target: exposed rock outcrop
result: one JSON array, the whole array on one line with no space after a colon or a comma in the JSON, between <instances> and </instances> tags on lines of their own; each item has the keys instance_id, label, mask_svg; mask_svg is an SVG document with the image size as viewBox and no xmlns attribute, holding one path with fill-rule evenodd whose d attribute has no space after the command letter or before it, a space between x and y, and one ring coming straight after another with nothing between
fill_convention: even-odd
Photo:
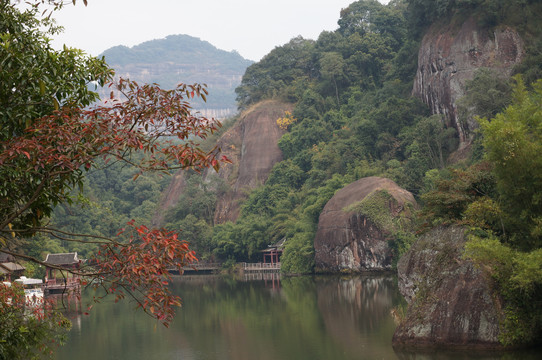
<instances>
[{"instance_id":1,"label":"exposed rock outcrop","mask_svg":"<svg viewBox=\"0 0 542 360\"><path fill-rule=\"evenodd\" d=\"M433 25L424 37L419 51L418 62L418 68L413 88L413 95L418 97L430 107L433 114L444 114L448 124L456 129L459 135L461 146L469 143L469 132L475 128L476 124L472 121L462 124L458 119L457 100L465 95L464 88L465 81L472 79L476 70L483 67L493 69L504 75L510 75L513 66L521 62L524 55L524 46L521 37L514 29L507 27L501 27L491 30L479 28L474 18L469 18L458 28L454 24L446 26L439 24Z\"/></svg>"},{"instance_id":2,"label":"exposed rock outcrop","mask_svg":"<svg viewBox=\"0 0 542 360\"><path fill-rule=\"evenodd\" d=\"M237 123L220 138L218 143L223 155L227 156L232 162L231 164L223 164L217 174L214 170L206 170L203 175L207 181L213 176L218 176L227 184L228 190L217 198L214 220L216 224L223 223L227 221L235 221L239 215L241 202L249 191L265 183L273 166L282 159L282 153L278 146L278 141L284 132L278 127L276 120L284 115L284 111L292 111L293 105L276 101L269 100L258 104L243 113ZM183 190L185 181L184 176L185 172L181 170L173 178L162 199L159 209L154 218L153 225L159 225L163 219L163 214L170 208L176 205Z\"/></svg>"},{"instance_id":3,"label":"exposed rock outcrop","mask_svg":"<svg viewBox=\"0 0 542 360\"><path fill-rule=\"evenodd\" d=\"M388 236L392 234L397 221L407 220L416 205L416 201L411 193L401 188L390 179L375 177L367 177L350 184L337 192L324 207L319 219L318 228L314 243L315 251L315 263L317 271L326 272L379 270L390 270L392 265L392 253L388 243Z\"/></svg>"},{"instance_id":4,"label":"exposed rock outcrop","mask_svg":"<svg viewBox=\"0 0 542 360\"><path fill-rule=\"evenodd\" d=\"M464 228L456 226L436 228L421 237L401 259L398 264L399 289L409 304L406 317L398 327L393 338L393 346L461 346L477 348L495 348L500 347L498 339L499 331L499 303L491 293L488 280L476 269L471 261L463 258L462 254L466 238Z\"/></svg>"},{"instance_id":5,"label":"exposed rock outcrop","mask_svg":"<svg viewBox=\"0 0 542 360\"><path fill-rule=\"evenodd\" d=\"M246 197L247 192L265 183L273 166L278 162L282 161L282 153L278 146L278 141L284 133L277 125L276 120L284 115L284 111L292 111L293 105L270 100L259 103L245 112L238 123L221 138L219 145L225 151L225 155L229 157L233 164L226 165L220 169L218 176L225 180L230 186L230 190L218 200L215 212L215 223L223 223L227 221L236 221L240 210L240 204Z\"/></svg>"}]
</instances>

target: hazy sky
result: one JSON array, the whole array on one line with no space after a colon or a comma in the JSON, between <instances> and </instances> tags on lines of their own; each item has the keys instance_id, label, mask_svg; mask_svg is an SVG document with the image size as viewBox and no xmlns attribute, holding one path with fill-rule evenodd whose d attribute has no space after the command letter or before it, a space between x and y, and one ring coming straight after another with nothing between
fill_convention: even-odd
<instances>
[{"instance_id":1,"label":"hazy sky","mask_svg":"<svg viewBox=\"0 0 542 360\"><path fill-rule=\"evenodd\" d=\"M300 35L308 39L316 39L322 30L336 30L341 9L346 7L355 0L88 0L88 7L84 6L82 0L78 0L76 6L69 5L55 15L58 24L65 27L64 33L55 36L53 44L58 49L64 44L81 49L94 56L113 46L122 45L130 47L149 40L163 38L169 35L184 34L196 37L209 42L218 48L229 51L236 50L245 58L257 61L277 46L285 44L292 38Z\"/></svg>"}]
</instances>

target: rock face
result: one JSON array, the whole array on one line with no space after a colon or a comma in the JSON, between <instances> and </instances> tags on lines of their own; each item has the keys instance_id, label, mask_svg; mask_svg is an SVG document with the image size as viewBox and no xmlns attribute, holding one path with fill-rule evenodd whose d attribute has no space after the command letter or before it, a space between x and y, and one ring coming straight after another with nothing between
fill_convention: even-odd
<instances>
[{"instance_id":1,"label":"rock face","mask_svg":"<svg viewBox=\"0 0 542 360\"><path fill-rule=\"evenodd\" d=\"M424 37L419 51L418 62L418 68L413 88L413 95L418 97L430 107L433 114L444 114L448 124L456 128L462 145L469 142L469 131L475 129L476 125L472 120L464 124L459 123L456 102L465 94L464 89L465 81L472 79L475 71L480 68L491 68L504 75L510 75L513 66L521 62L524 54L524 46L521 37L514 29L507 27L502 27L492 30L480 29L473 18L469 18L457 29L450 25L446 27L440 24L432 26Z\"/></svg>"},{"instance_id":2,"label":"rock face","mask_svg":"<svg viewBox=\"0 0 542 360\"><path fill-rule=\"evenodd\" d=\"M318 228L314 243L315 251L315 263L317 271L327 272L380 270L391 270L392 256L387 237L392 231L394 219L400 216L407 217L417 203L411 193L401 188L392 181L388 179L376 177L367 177L350 184L337 192L324 207L319 219ZM370 213L372 207L378 214ZM362 211L363 205L368 205Z\"/></svg>"},{"instance_id":3,"label":"rock face","mask_svg":"<svg viewBox=\"0 0 542 360\"><path fill-rule=\"evenodd\" d=\"M232 160L233 164L226 165L220 169L218 176L225 180L230 186L230 190L218 199L215 214L215 223L223 223L227 221L235 221L239 215L241 201L246 198L247 191L251 190L265 183L273 166L278 162L282 161L282 153L278 146L278 141L285 132L278 127L276 120L280 117L284 117L284 112L293 110L293 105L270 100L258 104L244 113L236 126L228 131L219 142L219 146L225 150L224 154Z\"/></svg>"},{"instance_id":4,"label":"rock face","mask_svg":"<svg viewBox=\"0 0 542 360\"><path fill-rule=\"evenodd\" d=\"M214 170L206 170L203 175L207 181L213 176L218 176L227 184L228 189L225 193L218 196L214 220L217 225L228 221L235 221L239 215L241 202L245 199L247 192L261 185L266 181L273 166L282 159L282 153L278 146L278 141L284 132L278 126L276 121L279 117L283 117L285 111L292 111L293 105L271 100L259 103L241 115L240 120L219 139L218 144L223 154L231 160L233 164L223 164L217 174ZM159 225L163 219L164 213L170 208L176 205L185 185L184 171L180 170L173 178L162 199L160 207L153 220L153 225Z\"/></svg>"},{"instance_id":5,"label":"rock face","mask_svg":"<svg viewBox=\"0 0 542 360\"><path fill-rule=\"evenodd\" d=\"M406 317L398 327L393 338L393 346L460 346L478 348L500 348L498 340L499 330L499 303L492 295L488 282L469 260L463 259L462 255L466 238L464 229L457 226L439 227L422 236L400 260L398 264L399 289L409 304Z\"/></svg>"}]
</instances>

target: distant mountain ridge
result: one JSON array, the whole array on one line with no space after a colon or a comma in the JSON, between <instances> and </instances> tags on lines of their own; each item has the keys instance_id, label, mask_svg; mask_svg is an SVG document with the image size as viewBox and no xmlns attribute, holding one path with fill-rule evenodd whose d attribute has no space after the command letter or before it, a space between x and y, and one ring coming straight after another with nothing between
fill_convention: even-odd
<instances>
[{"instance_id":1,"label":"distant mountain ridge","mask_svg":"<svg viewBox=\"0 0 542 360\"><path fill-rule=\"evenodd\" d=\"M139 82L156 83L166 89L172 89L180 82L189 84L196 83L203 83L207 84L209 92L207 103L197 103L193 106L199 110L211 110L210 116L221 117L230 115L236 111L235 89L240 83L246 68L254 62L245 59L235 51L228 52L217 48L208 42L188 35L170 35L165 38L147 41L130 48L122 45L113 47L107 50L102 54L110 66L115 69L117 76L126 77Z\"/></svg>"}]
</instances>

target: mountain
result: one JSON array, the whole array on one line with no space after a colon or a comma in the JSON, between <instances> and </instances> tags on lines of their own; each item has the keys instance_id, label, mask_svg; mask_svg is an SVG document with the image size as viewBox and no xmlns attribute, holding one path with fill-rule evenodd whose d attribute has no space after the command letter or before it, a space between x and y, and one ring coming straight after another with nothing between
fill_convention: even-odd
<instances>
[{"instance_id":1,"label":"mountain","mask_svg":"<svg viewBox=\"0 0 542 360\"><path fill-rule=\"evenodd\" d=\"M166 89L172 89L180 82L191 84L196 82L207 84L209 92L207 103L194 104L199 111L205 109L204 115L223 118L236 112L235 89L240 83L243 74L252 61L245 59L235 51L230 52L216 48L210 43L188 35L172 35L162 39L158 39L145 42L130 48L125 46L116 46L107 50L102 54L110 66L115 69L117 76L127 77L138 82L157 83Z\"/></svg>"}]
</instances>

